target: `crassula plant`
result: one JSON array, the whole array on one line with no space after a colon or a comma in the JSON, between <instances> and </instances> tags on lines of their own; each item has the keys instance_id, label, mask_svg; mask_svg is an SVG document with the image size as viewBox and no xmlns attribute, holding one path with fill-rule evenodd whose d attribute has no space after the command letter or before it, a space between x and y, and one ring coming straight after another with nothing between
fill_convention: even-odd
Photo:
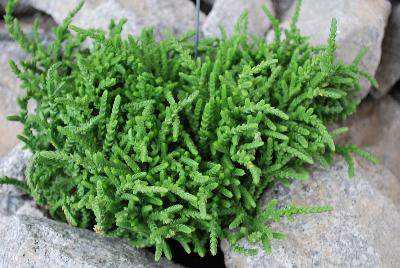
<instances>
[{"instance_id":1,"label":"crassula plant","mask_svg":"<svg viewBox=\"0 0 400 268\"><path fill-rule=\"evenodd\" d=\"M347 128L328 130L327 125L334 120L345 118L357 109L360 77L366 77L375 85L375 80L366 72L358 67L364 50L348 65L335 58L336 21L332 20L330 35L325 46L312 46L296 27L301 1L297 5L290 29L283 32L277 19L264 7L265 14L272 23L276 38L270 43L247 32L247 13L243 14L237 23L233 35L228 37L222 30L222 38L203 38L198 47L198 58L194 57L193 33L178 38L168 34L159 42L154 39L151 29L144 29L141 36L122 38L121 33L125 20L110 23L109 30L83 29L71 25L72 18L82 5L78 6L54 31L54 40L42 44L38 32L38 22L34 23L32 36L25 35L12 13L16 0L10 0L7 5L5 24L10 34L32 57L19 63L11 62L12 69L20 79L25 93L19 100L20 114L8 117L25 125L19 138L34 155L26 172L27 183L3 176L0 183L14 184L29 193L39 205L47 209L51 217L82 228L93 228L98 234L125 239L134 247L154 247L157 261L163 255L171 259L170 241L175 240L189 253L194 252L203 257L209 250L215 256L219 240L227 239L233 249L244 254L256 254L255 249L241 247L237 241L245 237L251 244L261 242L266 252L271 252L271 241L285 236L272 230L269 223L300 214L326 212L330 207L305 208L297 206L279 207L275 198L264 205L260 202L261 196L274 183L288 184L294 180L305 180L309 176L306 166L318 162L323 166L331 164L336 153L342 155L349 163L349 174L353 173L351 152L375 161L368 153L353 145L337 145L333 140ZM30 102L36 103L34 111L29 113L28 106Z\"/></svg>"}]
</instances>

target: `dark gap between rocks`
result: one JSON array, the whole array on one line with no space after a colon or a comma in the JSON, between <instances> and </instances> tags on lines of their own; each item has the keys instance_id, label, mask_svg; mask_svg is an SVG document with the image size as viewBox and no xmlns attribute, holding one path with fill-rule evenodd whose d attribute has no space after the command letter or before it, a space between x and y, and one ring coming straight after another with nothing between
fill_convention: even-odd
<instances>
[{"instance_id":1,"label":"dark gap between rocks","mask_svg":"<svg viewBox=\"0 0 400 268\"><path fill-rule=\"evenodd\" d=\"M216 256L212 256L208 251L207 255L202 258L196 253L187 254L179 243L173 240L169 240L169 244L171 248L172 256L172 261L185 267L190 268L203 268L207 267L212 268L226 268L224 261L224 257L221 249L219 248ZM155 253L155 248L148 248L149 252Z\"/></svg>"},{"instance_id":2,"label":"dark gap between rocks","mask_svg":"<svg viewBox=\"0 0 400 268\"><path fill-rule=\"evenodd\" d=\"M200 6L201 11L207 15L209 14L212 8L212 5L203 1L201 1L201 8ZM196 0L190 0L195 4L196 4Z\"/></svg>"},{"instance_id":3,"label":"dark gap between rocks","mask_svg":"<svg viewBox=\"0 0 400 268\"><path fill-rule=\"evenodd\" d=\"M400 79L392 88L389 92L389 93L393 98L399 102L400 102Z\"/></svg>"}]
</instances>

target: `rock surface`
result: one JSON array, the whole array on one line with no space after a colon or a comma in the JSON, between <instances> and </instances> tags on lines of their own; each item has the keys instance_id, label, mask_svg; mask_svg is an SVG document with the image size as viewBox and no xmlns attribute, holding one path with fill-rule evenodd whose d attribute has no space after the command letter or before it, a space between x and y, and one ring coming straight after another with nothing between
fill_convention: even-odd
<instances>
[{"instance_id":1,"label":"rock surface","mask_svg":"<svg viewBox=\"0 0 400 268\"><path fill-rule=\"evenodd\" d=\"M390 2L386 0L338 0L334 1L328 0L304 0L302 6L298 23L298 27L303 35L310 36L311 43L316 44L326 44L329 34L331 21L334 16L338 21L337 42L338 47L337 52L338 57L348 63L352 61L359 52L361 48L366 47L368 51L363 60L361 66L367 70L372 74L375 74L381 58L381 45L385 29L391 8ZM292 5L289 11L285 14L282 25L285 29L289 27L292 14L296 5ZM365 97L369 92L371 88L365 78L362 82L362 89L361 98ZM267 39L272 41L273 35L272 30L268 35Z\"/></svg>"},{"instance_id":2,"label":"rock surface","mask_svg":"<svg viewBox=\"0 0 400 268\"><path fill-rule=\"evenodd\" d=\"M353 143L371 152L381 160L381 164L387 167L395 175L400 179L400 104L390 96L386 96L379 100L371 100L369 99L363 102L359 109L349 120L346 124L349 126L350 130L344 138L347 143Z\"/></svg>"},{"instance_id":3,"label":"rock surface","mask_svg":"<svg viewBox=\"0 0 400 268\"><path fill-rule=\"evenodd\" d=\"M244 10L247 10L249 14L249 32L257 35L258 36L264 36L270 27L271 25L268 19L265 15L262 9L262 5L266 5L271 11L274 11L271 0L255 0L251 1L243 0L216 0L212 9L205 21L202 30L205 36L210 37L221 37L219 26L224 26L225 29L228 35L233 33L234 26L237 20Z\"/></svg>"},{"instance_id":4,"label":"rock surface","mask_svg":"<svg viewBox=\"0 0 400 268\"><path fill-rule=\"evenodd\" d=\"M15 187L13 186L0 185L0 214L6 214L10 215L15 213L26 214L40 215L39 211L35 211L35 205L32 203L27 195ZM31 156L30 152L26 150L23 150L21 145L19 145L16 147L4 157L0 158L0 176L7 176L21 180L24 180L25 176L24 175L27 164ZM29 210L32 212L31 214Z\"/></svg>"},{"instance_id":5,"label":"rock surface","mask_svg":"<svg viewBox=\"0 0 400 268\"><path fill-rule=\"evenodd\" d=\"M136 267L140 268L149 267L180 267L164 259L158 263L154 261L154 256L144 250L138 250L131 247L122 240L114 240L106 238L96 234L92 231L70 227L62 223L57 222L44 218L37 218L25 215L13 216L0 216L0 235L2 243L0 245L0 267L40 268L41 267L82 267L86 268L93 267Z\"/></svg>"},{"instance_id":6,"label":"rock surface","mask_svg":"<svg viewBox=\"0 0 400 268\"><path fill-rule=\"evenodd\" d=\"M374 96L381 96L388 92L400 78L400 3L398 3L393 6L392 11L386 31L382 46L382 55L381 62L376 73L376 77L379 83L379 91L372 91Z\"/></svg>"},{"instance_id":7,"label":"rock surface","mask_svg":"<svg viewBox=\"0 0 400 268\"><path fill-rule=\"evenodd\" d=\"M194 20L195 8L192 2L185 0L165 0L161 1L155 0L87 0L82 9L73 20L73 24L80 27L89 28L98 28L107 29L111 19L119 20L125 18L128 20L124 28L123 35L130 34L139 35L143 27L150 27L154 26L156 37L161 38L164 31L169 31L176 35L182 34L194 29ZM71 10L77 6L80 0L68 0L64 1L44 0L30 0L32 6L52 16L57 23L61 23Z\"/></svg>"},{"instance_id":8,"label":"rock surface","mask_svg":"<svg viewBox=\"0 0 400 268\"><path fill-rule=\"evenodd\" d=\"M283 204L293 203L305 206L332 205L335 209L332 213L313 215L306 215L297 217L294 222L286 222L273 224L274 230L288 234L288 239L272 242L272 255L266 255L260 246L256 246L259 250L258 256L248 257L234 253L224 240L222 246L227 267L266 267L270 268L279 267L396 267L400 262L400 206L400 184L395 176L381 166L374 166L362 160L356 160L356 177L348 179L346 162L341 161L327 170L315 169L309 181L305 182L294 182L288 189L278 186L265 194L264 199L270 199L273 195Z\"/></svg>"}]
</instances>

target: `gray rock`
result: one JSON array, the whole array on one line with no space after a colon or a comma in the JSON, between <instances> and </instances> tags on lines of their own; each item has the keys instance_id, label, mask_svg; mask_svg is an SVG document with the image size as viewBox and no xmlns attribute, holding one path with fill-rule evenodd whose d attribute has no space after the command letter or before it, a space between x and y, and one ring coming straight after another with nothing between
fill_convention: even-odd
<instances>
[{"instance_id":1,"label":"gray rock","mask_svg":"<svg viewBox=\"0 0 400 268\"><path fill-rule=\"evenodd\" d=\"M31 159L32 155L30 151L23 148L22 144L19 144L14 148L6 155L0 158L0 174L4 176L9 176L21 180L25 180L25 170L30 159Z\"/></svg>"},{"instance_id":2,"label":"gray rock","mask_svg":"<svg viewBox=\"0 0 400 268\"><path fill-rule=\"evenodd\" d=\"M346 124L350 129L344 139L347 143L352 143L368 150L378 157L381 161L382 165L386 166L390 171L400 179L400 144L399 140L400 132L400 104L388 95L379 100L365 100L357 112L350 118Z\"/></svg>"},{"instance_id":3,"label":"gray rock","mask_svg":"<svg viewBox=\"0 0 400 268\"><path fill-rule=\"evenodd\" d=\"M161 1L155 0L87 0L83 8L73 20L73 24L80 27L89 28L98 28L107 29L111 19L119 20L123 18L127 19L123 33L124 35L128 34L139 35L143 27L150 27L154 26L156 37L161 38L164 31L169 31L176 35L182 34L194 29L194 16L195 12L194 5L191 1L183 0L165 0ZM54 0L30 0L32 6L52 16L57 23L61 23L68 13L77 6L80 0L53 1Z\"/></svg>"},{"instance_id":4,"label":"gray rock","mask_svg":"<svg viewBox=\"0 0 400 268\"><path fill-rule=\"evenodd\" d=\"M29 0L18 0L17 5L14 11L14 13L19 15L22 14L30 14L34 12L34 10L31 5L30 6ZM0 14L4 13L4 10L8 0L0 0Z\"/></svg>"},{"instance_id":5,"label":"gray rock","mask_svg":"<svg viewBox=\"0 0 400 268\"><path fill-rule=\"evenodd\" d=\"M180 267L164 259L158 263L154 261L154 256L144 250L134 249L122 240L114 240L103 237L88 230L69 227L65 224L53 221L46 218L37 218L25 215L13 216L2 216L0 213L0 235L1 239L0 248L0 267L15 267L28 268L55 267L85 267L83 268L95 267Z\"/></svg>"},{"instance_id":6,"label":"gray rock","mask_svg":"<svg viewBox=\"0 0 400 268\"><path fill-rule=\"evenodd\" d=\"M40 208L38 208L38 207L34 201L29 197L29 199L25 201L21 207L16 211L15 215L25 215L34 217L38 218L45 217L46 215L46 213Z\"/></svg>"},{"instance_id":7,"label":"gray rock","mask_svg":"<svg viewBox=\"0 0 400 268\"><path fill-rule=\"evenodd\" d=\"M244 10L249 11L249 32L257 35L258 36L264 36L270 27L271 25L268 19L263 12L262 7L264 4L272 11L274 11L271 0L255 0L251 1L243 0L216 0L212 9L204 23L202 30L205 36L210 37L221 37L219 26L224 26L225 29L228 35L233 33L234 26L237 20Z\"/></svg>"},{"instance_id":8,"label":"gray rock","mask_svg":"<svg viewBox=\"0 0 400 268\"><path fill-rule=\"evenodd\" d=\"M313 171L310 180L306 182L295 181L288 189L278 186L265 194L264 201L276 196L283 205L290 203L306 206L330 205L336 208L333 212L322 214L298 216L294 222L273 223L272 227L277 231L287 233L289 238L272 242L272 255L266 255L261 246L257 245L259 252L257 256L249 257L234 253L225 240L222 244L222 249L225 255L225 260L227 267L266 267L271 268L280 267L396 267L400 262L400 215L400 183L390 172L379 166L374 166L362 160L356 160L356 176L350 180L347 175L347 166L344 161L340 161L335 165L327 170L318 168ZM246 241L241 241L244 245L248 245Z\"/></svg>"},{"instance_id":9,"label":"gray rock","mask_svg":"<svg viewBox=\"0 0 400 268\"><path fill-rule=\"evenodd\" d=\"M382 56L381 61L376 74L376 77L379 83L379 87L378 91L372 91L373 95L378 97L383 95L389 91L400 78L400 11L400 3L393 6L392 12L386 31L382 46Z\"/></svg>"},{"instance_id":10,"label":"gray rock","mask_svg":"<svg viewBox=\"0 0 400 268\"><path fill-rule=\"evenodd\" d=\"M0 185L0 214L8 214L10 215L16 213L23 207L25 212L19 212L25 214L30 214L26 211L35 207L33 203L29 203L30 199L27 195L15 187L6 185ZM31 156L30 152L26 150L23 150L21 145L19 145L16 147L4 157L0 158L0 176L7 176L21 180L25 179L24 173L28 162ZM37 215L39 214L33 211L32 215ZM30 205L26 205L27 201Z\"/></svg>"},{"instance_id":11,"label":"gray rock","mask_svg":"<svg viewBox=\"0 0 400 268\"><path fill-rule=\"evenodd\" d=\"M298 22L298 26L302 34L309 36L312 44L326 44L329 34L331 21L334 16L338 21L337 43L338 47L337 52L338 57L347 63L352 62L355 57L361 48L366 47L368 51L363 60L361 66L374 75L381 59L381 45L384 34L385 27L390 13L391 5L389 1L385 0L321 0L317 1L313 0L304 0ZM285 15L282 24L283 28L288 28L290 24L290 20L294 11L295 5L293 5ZM362 82L362 89L361 98L365 97L369 92L371 88L369 84L365 78ZM272 30L268 35L267 40L273 40Z\"/></svg>"}]
</instances>

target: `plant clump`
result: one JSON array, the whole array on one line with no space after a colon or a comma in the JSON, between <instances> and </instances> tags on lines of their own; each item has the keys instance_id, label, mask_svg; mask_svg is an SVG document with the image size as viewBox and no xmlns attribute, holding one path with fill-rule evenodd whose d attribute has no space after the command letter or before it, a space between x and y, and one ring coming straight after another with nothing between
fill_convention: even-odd
<instances>
[{"instance_id":1,"label":"plant clump","mask_svg":"<svg viewBox=\"0 0 400 268\"><path fill-rule=\"evenodd\" d=\"M209 251L215 256L219 239L227 239L236 251L246 254L256 254L255 249L241 247L237 241L245 237L251 244L261 242L267 252L271 252L271 241L285 236L270 229L268 223L301 214L330 211L330 207L305 208L296 206L280 208L274 198L264 206L260 201L262 193L275 182L287 185L293 180L305 180L308 176L306 165L318 162L323 166L331 165L335 154L343 155L349 163L349 169L352 174L351 152L375 160L369 154L353 145L335 145L334 138L347 130L342 127L329 132L327 126L330 121L345 118L354 112L359 102L360 78L366 76L375 85L375 80L358 66L364 51L349 65L335 59L336 20L332 21L328 43L324 46L311 46L306 37L301 36L296 26L300 5L300 0L290 28L284 32L269 10L264 8L266 16L271 20L276 37L271 43L247 33L247 13L243 14L237 23L233 36L201 39L198 58L194 58L194 46L191 41L192 33L179 37L168 35L159 43L154 39L151 29L144 29L141 36L122 38L121 33L125 20L110 23L109 31L79 28L71 25L72 18L78 11L82 4L65 19L63 24L54 28L55 39L45 45L39 40L37 20L34 25L32 38L26 35L12 15L14 0L7 4L5 23L10 35L32 56L27 60L11 64L13 70L22 81L25 93L19 100L20 114L8 117L25 125L23 132L19 137L34 154L27 172L27 184L6 177L0 178L0 183L15 184L29 192L38 204L48 209L51 217L82 228L94 228L96 232L111 237L125 238L134 247L154 247L157 261L163 255L171 259L170 240L177 240L188 253L193 252L203 256ZM33 101L36 105L33 112L28 112L28 104Z\"/></svg>"}]
</instances>

